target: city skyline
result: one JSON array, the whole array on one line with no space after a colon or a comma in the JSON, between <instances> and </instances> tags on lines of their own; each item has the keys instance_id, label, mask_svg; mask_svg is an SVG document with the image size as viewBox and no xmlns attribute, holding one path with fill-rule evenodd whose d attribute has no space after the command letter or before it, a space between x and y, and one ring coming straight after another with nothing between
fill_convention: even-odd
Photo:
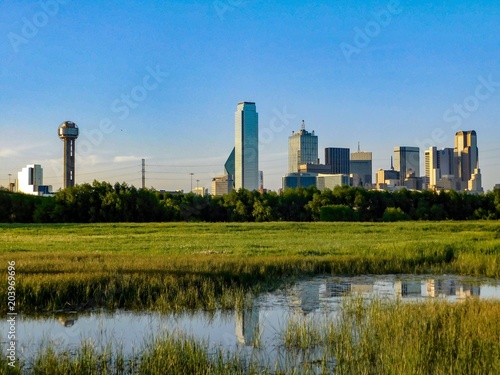
<instances>
[{"instance_id":1,"label":"city skyline","mask_svg":"<svg viewBox=\"0 0 500 375\"><path fill-rule=\"evenodd\" d=\"M0 4L5 20L0 26L0 52L4 58L0 73L0 186L8 186L8 179L30 163L43 165L45 183L59 189L63 181L61 141L54 138L54 126L71 119L80 127L76 159L76 184L101 180L141 185L141 159L146 158L146 187L189 191L191 178L208 188L213 177L223 173L223 165L233 145L234 103L247 99L259 105L260 170L264 170L265 187L276 191L288 168L287 137L305 118L308 129L319 135L319 150L329 147L356 149L357 143L373 154L373 172L389 168L393 147L402 145L421 148L420 170L424 171L424 153L430 147L453 147L451 139L458 130L477 130L482 184L486 192L500 182L500 134L498 130L500 86L498 36L490 31L500 22L500 4L493 1L439 3L424 1L414 5L404 1L368 1L358 5L344 2L248 1L240 4L183 2L121 2L119 7L109 1L80 3L46 0L35 2L9 0Z\"/></svg>"},{"instance_id":2,"label":"city skyline","mask_svg":"<svg viewBox=\"0 0 500 375\"><path fill-rule=\"evenodd\" d=\"M479 150L477 146L477 134L475 130L459 131L454 136L455 147L438 150L435 145L424 151L424 174L420 174L420 149L416 147L400 146L394 147L394 156L391 160L391 170L376 170L377 180L376 186L362 181L370 181L373 174L372 165L372 152L361 152L358 141L358 152L350 153L350 149L329 147L325 148L325 164L321 164L317 148L318 136L307 131L303 119L301 130L288 138L288 151L289 171L282 179L282 188L293 186L301 186L299 169L304 171L303 178L308 181L304 186L316 185L321 191L326 187L332 188L337 185L363 186L380 189L379 180L384 181L386 177L379 177L379 173L398 173L398 186L406 186L406 176L416 178L407 188L422 190L419 186L424 183L423 190L429 189L467 191L478 193L484 192L479 164ZM251 191L264 189L263 172L259 170L259 160L258 115L255 102L239 102L235 114L235 145L224 165L224 175L214 176L211 181L211 190L214 195L229 193L233 187L237 190L244 188ZM66 121L59 126L58 131L59 138L64 141L63 178L64 189L75 185L75 141L79 133L78 127L72 121ZM30 165L19 172L19 179L14 181L14 191L24 192L31 194L41 186L40 193L45 194L52 190L52 185L42 185L43 173L40 165ZM194 173L190 173L191 183L189 191L202 196L210 189L199 185L199 179L196 179L196 190L192 186ZM141 159L143 184L145 179L145 159ZM37 181L26 168L34 171L35 166L41 170L36 173ZM293 163L297 163L297 169L290 173ZM8 188L12 190L10 173ZM292 182L297 177L298 181Z\"/></svg>"}]
</instances>

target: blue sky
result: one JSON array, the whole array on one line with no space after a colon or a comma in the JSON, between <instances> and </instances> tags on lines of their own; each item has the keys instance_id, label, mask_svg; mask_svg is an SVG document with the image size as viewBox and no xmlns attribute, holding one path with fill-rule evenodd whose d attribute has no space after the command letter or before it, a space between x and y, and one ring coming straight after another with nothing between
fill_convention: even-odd
<instances>
[{"instance_id":1,"label":"blue sky","mask_svg":"<svg viewBox=\"0 0 500 375\"><path fill-rule=\"evenodd\" d=\"M234 144L234 112L239 101L256 101L260 122L260 164L267 188L278 189L287 169L287 138L305 120L307 129L319 135L320 157L324 162L323 147L348 147L355 151L359 140L362 149L374 153L374 170L388 167L394 146L420 146L423 172L423 149L430 146L453 147L455 131L475 129L478 135L479 157L485 190L500 182L500 4L496 1L366 1L361 4L348 1L245 1L235 0L205 1L80 1L70 0L20 1L6 0L0 4L0 159L0 185L7 185L9 172L14 176L26 164L39 163L44 167L45 184L61 187L62 143L57 137L57 126L65 120L73 121L81 128L77 146L77 183L101 180L126 182L140 187L140 158L147 158L147 187L190 190L190 173L194 173L193 184L209 187L212 176L223 173L223 165Z\"/></svg>"}]
</instances>

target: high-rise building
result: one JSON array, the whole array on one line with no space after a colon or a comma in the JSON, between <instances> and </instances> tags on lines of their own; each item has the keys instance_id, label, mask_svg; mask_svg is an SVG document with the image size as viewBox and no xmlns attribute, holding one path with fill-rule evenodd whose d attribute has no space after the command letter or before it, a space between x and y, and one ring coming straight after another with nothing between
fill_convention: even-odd
<instances>
[{"instance_id":1,"label":"high-rise building","mask_svg":"<svg viewBox=\"0 0 500 375\"><path fill-rule=\"evenodd\" d=\"M394 169L386 170L381 169L377 171L376 176L376 188L379 189L384 189L388 187L390 187L401 186L400 179L400 173Z\"/></svg>"},{"instance_id":2,"label":"high-rise building","mask_svg":"<svg viewBox=\"0 0 500 375\"><path fill-rule=\"evenodd\" d=\"M473 169L479 168L477 140L476 132L473 130L471 131L460 131L455 134L455 146L454 150L456 163L455 168L456 172L455 175L467 184L475 170Z\"/></svg>"},{"instance_id":3,"label":"high-rise building","mask_svg":"<svg viewBox=\"0 0 500 375\"><path fill-rule=\"evenodd\" d=\"M259 159L258 144L258 115L255 103L251 102L242 102L238 104L235 114L235 175L234 177L236 189L244 188L251 191L259 189L259 172L258 163Z\"/></svg>"},{"instance_id":4,"label":"high-rise building","mask_svg":"<svg viewBox=\"0 0 500 375\"><path fill-rule=\"evenodd\" d=\"M437 186L439 181L443 178L449 179L454 177L455 171L455 167L454 148L443 148L442 150L438 150L434 145L425 151L425 181L428 188L433 189Z\"/></svg>"},{"instance_id":5,"label":"high-rise building","mask_svg":"<svg viewBox=\"0 0 500 375\"><path fill-rule=\"evenodd\" d=\"M78 138L79 132L78 127L74 123L70 121L66 121L59 126L58 131L59 138L64 141L64 171L63 188L72 187L75 183L75 154L76 150L75 145L76 139Z\"/></svg>"},{"instance_id":6,"label":"high-rise building","mask_svg":"<svg viewBox=\"0 0 500 375\"><path fill-rule=\"evenodd\" d=\"M227 194L231 192L233 185L232 177L229 174L227 175L218 176L212 179L211 192L212 196L219 196Z\"/></svg>"},{"instance_id":7,"label":"high-rise building","mask_svg":"<svg viewBox=\"0 0 500 375\"><path fill-rule=\"evenodd\" d=\"M432 186L436 186L437 181L439 178L438 173L439 171L438 166L437 147L433 146L427 150L426 149L424 153L425 163L425 181L428 189L432 187Z\"/></svg>"},{"instance_id":8,"label":"high-rise building","mask_svg":"<svg viewBox=\"0 0 500 375\"><path fill-rule=\"evenodd\" d=\"M353 179L360 181L362 186L372 185L372 152L363 152L359 151L351 153L350 158L350 172L353 176Z\"/></svg>"},{"instance_id":9,"label":"high-rise building","mask_svg":"<svg viewBox=\"0 0 500 375\"><path fill-rule=\"evenodd\" d=\"M330 166L330 174L341 174L350 175L350 148L325 148L325 164Z\"/></svg>"},{"instance_id":10,"label":"high-rise building","mask_svg":"<svg viewBox=\"0 0 500 375\"><path fill-rule=\"evenodd\" d=\"M33 165L28 165L19 172L18 171L17 187L17 191L22 193L34 195L38 195L38 187L43 185L43 170L41 165L35 164L31 164Z\"/></svg>"},{"instance_id":11,"label":"high-rise building","mask_svg":"<svg viewBox=\"0 0 500 375\"><path fill-rule=\"evenodd\" d=\"M292 132L292 135L288 139L288 166L289 164L288 172L291 173L298 172L300 164L318 164L318 138L314 133L314 131L308 132L305 128L305 124L303 120L301 130L298 132Z\"/></svg>"},{"instance_id":12,"label":"high-rise building","mask_svg":"<svg viewBox=\"0 0 500 375\"><path fill-rule=\"evenodd\" d=\"M229 187L229 193L234 187L235 166L235 149L234 146L229 156L224 165L224 171L225 175L228 175L230 180L231 184Z\"/></svg>"},{"instance_id":13,"label":"high-rise building","mask_svg":"<svg viewBox=\"0 0 500 375\"><path fill-rule=\"evenodd\" d=\"M42 195L51 194L52 186L43 185L43 169L40 165L36 164L32 164L28 165L19 172L18 173L18 177L16 181L16 191L22 193L33 195Z\"/></svg>"},{"instance_id":14,"label":"high-rise building","mask_svg":"<svg viewBox=\"0 0 500 375\"><path fill-rule=\"evenodd\" d=\"M400 172L400 181L402 185L405 179L408 174L414 173L416 177L420 177L420 163L419 148L417 147L400 146L394 148L394 169Z\"/></svg>"}]
</instances>

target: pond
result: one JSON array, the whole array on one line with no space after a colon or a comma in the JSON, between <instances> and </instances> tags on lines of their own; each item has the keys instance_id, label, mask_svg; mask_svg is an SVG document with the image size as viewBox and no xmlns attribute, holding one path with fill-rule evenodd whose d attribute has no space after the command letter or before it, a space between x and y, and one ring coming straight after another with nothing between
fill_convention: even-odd
<instances>
[{"instance_id":1,"label":"pond","mask_svg":"<svg viewBox=\"0 0 500 375\"><path fill-rule=\"evenodd\" d=\"M250 351L258 340L262 352L277 354L282 346L282 332L289 319L296 317L312 320L336 316L345 298L353 295L368 299L396 300L416 302L432 299L442 299L459 302L468 298L500 299L500 280L490 279L440 275L387 275L381 276L340 277L324 276L306 278L271 293L264 293L254 297L250 307L241 311L191 312L162 314L154 312L106 311L93 311L81 313L66 312L40 316L18 315L16 329L18 358L28 361L33 358L43 343L54 343L57 348L78 348L84 340L92 339L99 348L109 344L121 350L123 354L128 356L137 354L143 345L154 337L165 333L178 332L206 341L210 347L222 348L231 351ZM0 324L0 332L8 332L8 326L5 318ZM6 345L7 337L2 337L2 351Z\"/></svg>"}]
</instances>

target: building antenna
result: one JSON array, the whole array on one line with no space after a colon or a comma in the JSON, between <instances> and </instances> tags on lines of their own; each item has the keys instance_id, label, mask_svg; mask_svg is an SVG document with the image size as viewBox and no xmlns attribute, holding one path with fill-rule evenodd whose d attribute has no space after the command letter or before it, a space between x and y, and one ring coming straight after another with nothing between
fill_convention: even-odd
<instances>
[{"instance_id":1,"label":"building antenna","mask_svg":"<svg viewBox=\"0 0 500 375\"><path fill-rule=\"evenodd\" d=\"M360 152L360 143L358 140L358 152Z\"/></svg>"},{"instance_id":2,"label":"building antenna","mask_svg":"<svg viewBox=\"0 0 500 375\"><path fill-rule=\"evenodd\" d=\"M305 122L306 121L302 120L302 124L301 129L304 130L305 130Z\"/></svg>"},{"instance_id":3,"label":"building antenna","mask_svg":"<svg viewBox=\"0 0 500 375\"><path fill-rule=\"evenodd\" d=\"M391 155L391 170L394 170L393 162L393 158Z\"/></svg>"}]
</instances>

